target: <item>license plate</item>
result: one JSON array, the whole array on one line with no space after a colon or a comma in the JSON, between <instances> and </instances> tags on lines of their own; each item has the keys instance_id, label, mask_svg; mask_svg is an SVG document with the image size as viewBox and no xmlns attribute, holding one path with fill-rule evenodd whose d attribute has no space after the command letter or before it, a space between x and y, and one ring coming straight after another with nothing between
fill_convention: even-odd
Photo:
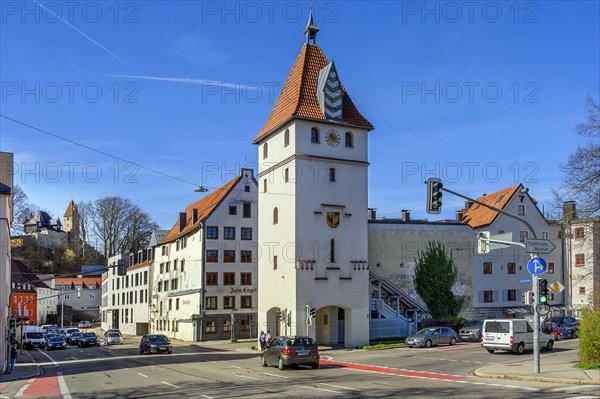
<instances>
[{"instance_id":1,"label":"license plate","mask_svg":"<svg viewBox=\"0 0 600 399\"><path fill-rule=\"evenodd\" d=\"M166 350L168 348L165 347L161 347L158 349L162 350Z\"/></svg>"},{"instance_id":2,"label":"license plate","mask_svg":"<svg viewBox=\"0 0 600 399\"><path fill-rule=\"evenodd\" d=\"M307 350L301 350L296 352L298 353L297 354L301 356L305 356L309 354L309 351Z\"/></svg>"}]
</instances>

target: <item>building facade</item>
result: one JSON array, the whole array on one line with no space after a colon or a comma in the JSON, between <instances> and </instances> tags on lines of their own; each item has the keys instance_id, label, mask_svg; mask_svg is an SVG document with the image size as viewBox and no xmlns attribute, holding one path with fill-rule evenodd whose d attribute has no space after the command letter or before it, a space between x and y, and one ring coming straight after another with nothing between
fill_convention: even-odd
<instances>
[{"instance_id":1,"label":"building facade","mask_svg":"<svg viewBox=\"0 0 600 399\"><path fill-rule=\"evenodd\" d=\"M32 282L34 274L33 275L24 263L14 259L11 259L11 314L12 318L16 319L18 324L37 325L37 293Z\"/></svg>"},{"instance_id":2,"label":"building facade","mask_svg":"<svg viewBox=\"0 0 600 399\"><path fill-rule=\"evenodd\" d=\"M155 253L152 275L151 331L187 341L256 337L257 287L257 263L258 249L256 245L257 215L257 183L251 169L242 169L240 175L223 186L188 206L168 233L154 249Z\"/></svg>"},{"instance_id":3,"label":"building facade","mask_svg":"<svg viewBox=\"0 0 600 399\"><path fill-rule=\"evenodd\" d=\"M73 322L85 320L93 321L100 319L100 307L102 291L102 277L85 277L81 278L55 278L55 287L62 294L57 302L57 314L61 314L61 306L67 306L72 307L73 315Z\"/></svg>"},{"instance_id":4,"label":"building facade","mask_svg":"<svg viewBox=\"0 0 600 399\"><path fill-rule=\"evenodd\" d=\"M48 324L48 315L57 315L57 305L60 300L59 295L61 291L55 288L53 279L49 279L49 280L35 284L34 286L37 296L37 321L39 325ZM41 276L39 275L35 278L42 280L46 280L49 276ZM56 320L54 316L53 320ZM54 321L51 323L54 324Z\"/></svg>"},{"instance_id":5,"label":"building facade","mask_svg":"<svg viewBox=\"0 0 600 399\"><path fill-rule=\"evenodd\" d=\"M316 42L317 28L311 16L305 32L307 41L300 52L266 123L253 141L258 146L259 166L259 245L261 252L259 259L259 328L275 334L308 334L320 343L343 343L347 348L369 343L369 289L367 217L368 132L374 128L359 112L341 83L335 63L329 62ZM314 321L309 318L309 308L317 309Z\"/></svg>"},{"instance_id":6,"label":"building facade","mask_svg":"<svg viewBox=\"0 0 600 399\"><path fill-rule=\"evenodd\" d=\"M2 363L0 370L4 374L9 358L8 341L7 333L8 327L6 324L10 314L11 296L11 256L10 233L12 222L12 209L13 203L12 199L13 181L13 154L6 152L0 152L0 360Z\"/></svg>"}]
</instances>

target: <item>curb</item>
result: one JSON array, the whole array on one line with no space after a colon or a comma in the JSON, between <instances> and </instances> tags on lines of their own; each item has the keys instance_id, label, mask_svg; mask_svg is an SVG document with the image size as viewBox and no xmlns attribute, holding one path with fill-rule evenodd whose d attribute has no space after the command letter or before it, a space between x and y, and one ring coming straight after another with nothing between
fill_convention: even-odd
<instances>
[{"instance_id":1,"label":"curb","mask_svg":"<svg viewBox=\"0 0 600 399\"><path fill-rule=\"evenodd\" d=\"M26 352L27 354L30 358L31 363L34 363L37 371L34 373L22 376L17 376L8 378L4 378L0 381L2 382L11 382L28 379L40 376L42 372L41 368L38 363L32 355L28 352ZM9 374L4 374L7 375Z\"/></svg>"},{"instance_id":2,"label":"curb","mask_svg":"<svg viewBox=\"0 0 600 399\"><path fill-rule=\"evenodd\" d=\"M543 377L525 376L517 375L495 374L488 374L478 371L482 369L474 370L474 375L483 378L500 379L515 380L526 381L543 382L560 383L578 385L600 385L600 380L591 380L573 379L563 378Z\"/></svg>"}]
</instances>

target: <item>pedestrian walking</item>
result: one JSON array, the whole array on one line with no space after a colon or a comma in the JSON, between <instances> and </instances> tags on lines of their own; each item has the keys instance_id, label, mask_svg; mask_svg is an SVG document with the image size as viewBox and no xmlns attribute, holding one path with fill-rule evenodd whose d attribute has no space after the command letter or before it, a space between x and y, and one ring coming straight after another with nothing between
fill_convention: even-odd
<instances>
[{"instance_id":1,"label":"pedestrian walking","mask_svg":"<svg viewBox=\"0 0 600 399\"><path fill-rule=\"evenodd\" d=\"M18 353L16 344L13 344L11 348L10 355L10 371L13 372L15 371L15 364L17 359Z\"/></svg>"},{"instance_id":2,"label":"pedestrian walking","mask_svg":"<svg viewBox=\"0 0 600 399\"><path fill-rule=\"evenodd\" d=\"M264 331L262 331L260 332L259 341L261 351L264 351L265 348L266 338Z\"/></svg>"},{"instance_id":3,"label":"pedestrian walking","mask_svg":"<svg viewBox=\"0 0 600 399\"><path fill-rule=\"evenodd\" d=\"M267 346L269 345L272 338L270 331L268 330L265 337L265 341Z\"/></svg>"}]
</instances>

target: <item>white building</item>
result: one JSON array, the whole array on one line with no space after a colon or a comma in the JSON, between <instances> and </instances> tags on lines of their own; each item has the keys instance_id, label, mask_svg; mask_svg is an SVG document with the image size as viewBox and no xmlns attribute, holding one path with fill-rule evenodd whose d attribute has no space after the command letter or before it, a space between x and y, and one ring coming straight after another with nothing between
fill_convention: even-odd
<instances>
[{"instance_id":1,"label":"white building","mask_svg":"<svg viewBox=\"0 0 600 399\"><path fill-rule=\"evenodd\" d=\"M270 330L272 334L307 334L308 306L318 310L308 333L320 343L344 343L347 348L369 343L369 287L367 223L368 132L374 128L360 113L341 84L335 64L327 59L316 41L317 28L311 16L304 32L307 38L267 121L253 141L258 147L260 168L259 179L259 246L261 250L259 261L259 325L261 330Z\"/></svg>"},{"instance_id":2,"label":"white building","mask_svg":"<svg viewBox=\"0 0 600 399\"><path fill-rule=\"evenodd\" d=\"M5 373L9 354L8 347L6 344L8 327L6 324L10 314L11 280L11 259L10 228L12 221L12 208L13 204L12 200L13 178L13 153L0 152L0 360L2 364L0 371Z\"/></svg>"},{"instance_id":3,"label":"white building","mask_svg":"<svg viewBox=\"0 0 600 399\"><path fill-rule=\"evenodd\" d=\"M600 217L577 218L576 202L568 202L563 205L563 217L565 260L565 269L566 303L574 315L579 316L582 310L589 306L591 300L600 290Z\"/></svg>"},{"instance_id":4,"label":"white building","mask_svg":"<svg viewBox=\"0 0 600 399\"><path fill-rule=\"evenodd\" d=\"M531 282L520 282L532 278L527 266L530 256L521 246L511 246L507 248L492 250L487 254L483 255L475 253L474 264L474 287L473 304L475 309L479 308L484 316L501 316L508 313L516 313L530 311L531 307L524 308L523 293L533 288ZM556 248L552 253L541 256L547 261L547 271L540 277L548 280L549 284L563 278L563 266L562 249L559 225L549 223L538 208L536 202L521 183L494 193L481 196L477 200L516 215L528 221L535 231L538 238L549 239L555 244ZM505 234L512 234L512 237L502 237L510 241L525 244L527 238L533 238L532 234L526 226L521 222L480 205L467 202L463 215L463 221L478 232L489 231L492 235ZM550 296L549 305L563 304L563 294Z\"/></svg>"},{"instance_id":5,"label":"white building","mask_svg":"<svg viewBox=\"0 0 600 399\"><path fill-rule=\"evenodd\" d=\"M73 322L85 320L91 321L101 319L99 314L102 290L102 277L97 277L69 278L71 277L55 278L55 286L63 295L57 299L57 314L61 315L61 306L67 306L72 307Z\"/></svg>"},{"instance_id":6,"label":"white building","mask_svg":"<svg viewBox=\"0 0 600 399\"><path fill-rule=\"evenodd\" d=\"M34 284L34 288L37 294L37 318L36 318L38 325L49 324L47 321L48 315L57 315L57 306L60 300L59 293L60 295L60 290L56 289L54 278L40 283ZM37 278L41 280L46 280L50 276L38 275Z\"/></svg>"},{"instance_id":7,"label":"white building","mask_svg":"<svg viewBox=\"0 0 600 399\"><path fill-rule=\"evenodd\" d=\"M257 183L251 169L241 169L241 174L223 186L188 206L162 241L156 246L152 277L151 331L186 341L193 341L256 337L257 287L257 265L258 249L256 245L257 217Z\"/></svg>"}]
</instances>

